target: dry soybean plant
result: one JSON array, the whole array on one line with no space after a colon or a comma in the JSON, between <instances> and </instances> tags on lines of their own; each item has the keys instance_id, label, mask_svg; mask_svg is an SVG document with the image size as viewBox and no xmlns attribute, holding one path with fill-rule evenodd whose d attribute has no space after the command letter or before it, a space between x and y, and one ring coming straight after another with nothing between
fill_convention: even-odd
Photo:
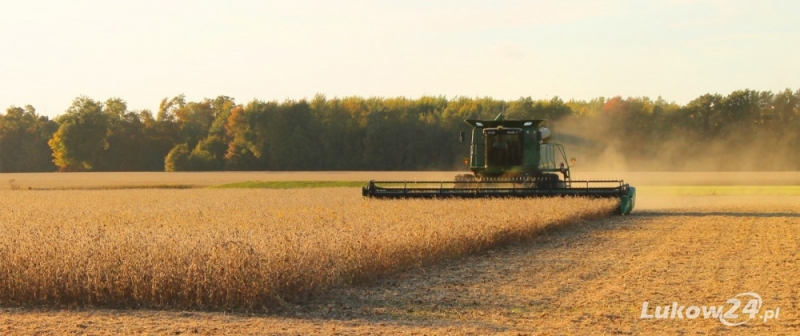
<instances>
[{"instance_id":1,"label":"dry soybean plant","mask_svg":"<svg viewBox=\"0 0 800 336\"><path fill-rule=\"evenodd\" d=\"M157 308L263 310L311 297L333 287L384 276L405 268L471 253L509 242L528 238L549 227L609 215L614 206L612 201L564 198L534 199L419 200L365 200L350 188L305 190L143 190L23 191L7 195L0 206L0 305L30 305L136 307Z\"/></svg>"}]
</instances>

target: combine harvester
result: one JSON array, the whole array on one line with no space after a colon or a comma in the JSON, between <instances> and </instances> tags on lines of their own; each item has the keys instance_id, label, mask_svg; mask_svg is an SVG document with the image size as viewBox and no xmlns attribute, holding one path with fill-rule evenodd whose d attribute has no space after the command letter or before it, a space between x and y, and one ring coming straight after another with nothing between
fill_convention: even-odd
<instances>
[{"instance_id":1,"label":"combine harvester","mask_svg":"<svg viewBox=\"0 0 800 336\"><path fill-rule=\"evenodd\" d=\"M575 160L567 161L567 157L562 145L550 142L550 130L539 125L545 120L505 120L501 113L493 120L465 120L473 127L469 158L465 160L473 174L458 175L451 181L370 181L368 185L362 188L362 195L366 197L381 198L423 198L446 197L471 198L484 197L542 197L563 196L609 198L619 199L618 214L628 215L634 209L636 193L635 188L626 184L621 180L572 180L570 176L570 165L575 165ZM464 142L465 134L462 130L460 137Z\"/></svg>"}]
</instances>

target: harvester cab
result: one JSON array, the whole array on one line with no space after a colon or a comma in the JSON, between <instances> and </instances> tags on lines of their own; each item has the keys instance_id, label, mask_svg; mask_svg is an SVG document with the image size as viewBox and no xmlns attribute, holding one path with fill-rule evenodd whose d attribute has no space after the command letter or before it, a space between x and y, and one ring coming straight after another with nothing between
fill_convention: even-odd
<instances>
[{"instance_id":1,"label":"harvester cab","mask_svg":"<svg viewBox=\"0 0 800 336\"><path fill-rule=\"evenodd\" d=\"M635 205L636 189L620 180L572 180L569 166L575 162L568 159L563 146L549 141L551 131L541 125L545 120L505 120L501 113L494 120L465 120L472 128L469 157L466 161L472 174L457 175L453 181L370 181L368 185L362 188L362 196L381 198L456 197L522 197L567 196L619 198L618 214L629 214ZM465 137L463 131L460 135L462 143Z\"/></svg>"},{"instance_id":2,"label":"harvester cab","mask_svg":"<svg viewBox=\"0 0 800 336\"><path fill-rule=\"evenodd\" d=\"M494 178L501 177L513 179L530 179L555 181L560 180L565 182L570 180L569 166L563 146L556 143L548 143L551 133L549 129L540 126L544 120L504 120L502 113L492 121L466 120L465 122L473 127L470 147L469 168L476 178Z\"/></svg>"}]
</instances>

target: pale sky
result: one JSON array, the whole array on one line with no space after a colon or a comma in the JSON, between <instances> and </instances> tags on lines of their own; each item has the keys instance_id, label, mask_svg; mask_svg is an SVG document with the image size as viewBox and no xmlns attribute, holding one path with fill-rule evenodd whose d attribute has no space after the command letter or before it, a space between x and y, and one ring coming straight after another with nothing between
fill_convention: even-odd
<instances>
[{"instance_id":1,"label":"pale sky","mask_svg":"<svg viewBox=\"0 0 800 336\"><path fill-rule=\"evenodd\" d=\"M0 0L0 107L33 105L40 114L52 116L64 113L74 98L82 94L101 101L114 97L125 99L130 110L150 109L155 112L161 99L184 93L191 102L227 94L243 104L253 99L276 100L311 98L319 92L330 98L346 96L418 97L428 95L481 97L489 96L499 99L535 98L590 99L602 96L659 96L682 105L705 93L727 94L738 89L771 90L800 89L800 1L673 0L655 1L311 1L10 1Z\"/></svg>"}]
</instances>

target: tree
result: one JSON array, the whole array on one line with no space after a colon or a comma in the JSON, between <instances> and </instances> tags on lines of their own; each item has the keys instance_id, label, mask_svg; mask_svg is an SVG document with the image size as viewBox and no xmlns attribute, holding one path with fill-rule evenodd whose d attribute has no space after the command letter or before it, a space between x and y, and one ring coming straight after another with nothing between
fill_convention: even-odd
<instances>
[{"instance_id":1,"label":"tree","mask_svg":"<svg viewBox=\"0 0 800 336\"><path fill-rule=\"evenodd\" d=\"M224 166L224 159L227 148L226 144L220 137L212 135L198 143L196 147L190 154L189 159L191 165L191 169L195 171L208 171L221 170Z\"/></svg>"},{"instance_id":2,"label":"tree","mask_svg":"<svg viewBox=\"0 0 800 336\"><path fill-rule=\"evenodd\" d=\"M104 152L98 169L109 171L140 171L147 170L148 154L149 149L144 130L145 126L141 118L143 114L128 111L126 102L119 98L107 99L104 105L104 112L108 119L108 133L107 140L108 146Z\"/></svg>"},{"instance_id":3,"label":"tree","mask_svg":"<svg viewBox=\"0 0 800 336\"><path fill-rule=\"evenodd\" d=\"M59 126L53 121L44 116L37 115L35 110L32 106L28 105L23 108L12 106L6 110L6 115L0 115L0 172L25 172L52 171L57 168L53 163L50 149L47 143Z\"/></svg>"},{"instance_id":4,"label":"tree","mask_svg":"<svg viewBox=\"0 0 800 336\"><path fill-rule=\"evenodd\" d=\"M53 152L53 161L61 171L90 171L97 167L103 151L107 149L108 121L107 115L103 113L103 104L84 96L80 96L74 100L71 106L64 115L60 116L57 120L60 126L48 143Z\"/></svg>"},{"instance_id":5,"label":"tree","mask_svg":"<svg viewBox=\"0 0 800 336\"><path fill-rule=\"evenodd\" d=\"M215 119L214 112L211 101L207 100L202 102L190 102L175 110L175 114L177 118L177 123L179 127L178 136L179 143L185 143L192 149L198 142L207 136L211 126Z\"/></svg>"},{"instance_id":6,"label":"tree","mask_svg":"<svg viewBox=\"0 0 800 336\"><path fill-rule=\"evenodd\" d=\"M191 170L191 164L189 158L189 152L187 144L179 144L174 147L168 154L165 159L165 171L169 172L186 171Z\"/></svg>"}]
</instances>

